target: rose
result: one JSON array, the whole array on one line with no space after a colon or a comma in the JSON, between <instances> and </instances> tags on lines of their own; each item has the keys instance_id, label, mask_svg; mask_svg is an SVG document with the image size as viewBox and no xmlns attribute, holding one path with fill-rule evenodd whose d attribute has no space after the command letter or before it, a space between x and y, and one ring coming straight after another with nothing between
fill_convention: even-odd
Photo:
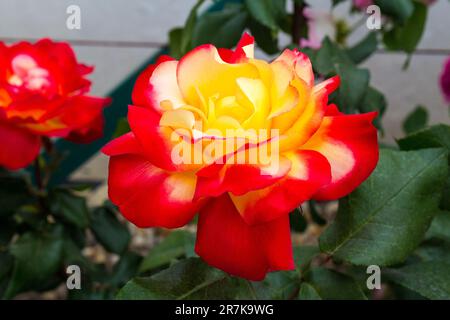
<instances>
[{"instance_id":1,"label":"rose","mask_svg":"<svg viewBox=\"0 0 450 320\"><path fill-rule=\"evenodd\" d=\"M196 251L206 262L231 274L254 280L262 280L268 271L293 269L293 263L289 221L289 213L303 202L310 199L325 200L337 199L349 193L368 177L375 167L378 159L377 131L371 123L377 113L346 115L339 112L335 105L328 105L328 95L339 86L339 77L334 77L316 86L310 60L303 53L286 49L272 64L253 58L253 38L246 33L233 51L204 44L189 52L178 62L165 55L139 75L133 93L133 105L129 107L128 117L131 132L114 140L102 149L109 157L109 197L127 219L139 227L154 227L178 228L186 224L199 212ZM233 150L217 148L213 163L204 160L178 163L173 162L173 149L182 145L189 149L198 144L206 147L217 142L236 138L245 143ZM240 163L232 160L245 155L268 144L278 144L277 165L251 162ZM256 142L254 134L247 134L247 129L276 130L279 136ZM228 129L241 129L239 137L226 135Z\"/></svg>"},{"instance_id":2,"label":"rose","mask_svg":"<svg viewBox=\"0 0 450 320\"><path fill-rule=\"evenodd\" d=\"M442 92L447 103L450 103L450 58L449 56L444 64L444 65L440 78L440 84Z\"/></svg>"},{"instance_id":3,"label":"rose","mask_svg":"<svg viewBox=\"0 0 450 320\"><path fill-rule=\"evenodd\" d=\"M54 42L48 39L43 39L34 44L23 42L8 46L0 42L0 165L10 169L18 169L26 166L35 159L41 148L41 137L62 137L77 142L89 142L101 136L103 129L103 108L109 103L109 99L87 96L91 82L84 77L93 71L93 68L78 63L73 51L68 44Z\"/></svg>"}]
</instances>

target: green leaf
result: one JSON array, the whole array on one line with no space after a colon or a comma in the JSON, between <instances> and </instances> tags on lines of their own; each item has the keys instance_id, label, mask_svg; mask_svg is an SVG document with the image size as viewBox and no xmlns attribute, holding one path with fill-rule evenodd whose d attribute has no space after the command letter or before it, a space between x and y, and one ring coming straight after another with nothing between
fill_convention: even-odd
<instances>
[{"instance_id":1,"label":"green leaf","mask_svg":"<svg viewBox=\"0 0 450 320\"><path fill-rule=\"evenodd\" d=\"M148 299L233 299L237 297L248 297L251 293L251 287L240 279L228 276L223 272L213 268L204 263L198 258L189 258L173 265L169 268L149 277L140 277L130 280L119 292L116 299L137 299L141 300Z\"/></svg>"},{"instance_id":2,"label":"green leaf","mask_svg":"<svg viewBox=\"0 0 450 320\"><path fill-rule=\"evenodd\" d=\"M192 42L194 46L196 46L207 43L210 43L218 47L227 48L233 48L239 40L245 28L248 15L246 11L242 10L242 6L232 6L222 11L206 13L199 18L194 30Z\"/></svg>"},{"instance_id":3,"label":"green leaf","mask_svg":"<svg viewBox=\"0 0 450 320\"><path fill-rule=\"evenodd\" d=\"M438 239L434 238L426 241L419 246L414 253L413 257L417 257L421 261L438 261L440 260L450 262L450 242L448 241Z\"/></svg>"},{"instance_id":4,"label":"green leaf","mask_svg":"<svg viewBox=\"0 0 450 320\"><path fill-rule=\"evenodd\" d=\"M396 269L389 269L383 270L383 275L387 276L391 280L430 299L438 300L445 299L450 299L450 262L442 261L432 261L430 262L422 262L409 265Z\"/></svg>"},{"instance_id":5,"label":"green leaf","mask_svg":"<svg viewBox=\"0 0 450 320\"><path fill-rule=\"evenodd\" d=\"M265 279L260 282L251 282L252 290L255 294L255 297L260 300L284 300L289 299L294 296L299 289L300 282L298 276L295 272L289 271L280 271L267 274ZM244 296L240 298L248 298Z\"/></svg>"},{"instance_id":6,"label":"green leaf","mask_svg":"<svg viewBox=\"0 0 450 320\"><path fill-rule=\"evenodd\" d=\"M196 28L197 20L197 12L200 6L203 4L204 0L198 0L195 6L192 8L184 27L183 30L180 47L181 49L181 53L184 54L191 49L191 44L195 26Z\"/></svg>"},{"instance_id":7,"label":"green leaf","mask_svg":"<svg viewBox=\"0 0 450 320\"><path fill-rule=\"evenodd\" d=\"M138 272L145 272L169 264L174 260L183 256L188 256L193 249L195 241L195 237L193 233L183 230L178 230L171 233L160 243L151 249L148 255L144 258Z\"/></svg>"},{"instance_id":8,"label":"green leaf","mask_svg":"<svg viewBox=\"0 0 450 320\"><path fill-rule=\"evenodd\" d=\"M409 18L412 16L414 9L413 2L410 0L394 0L396 1L388 0L375 0L375 4L379 6L383 14L394 18L401 23L405 22Z\"/></svg>"},{"instance_id":9,"label":"green leaf","mask_svg":"<svg viewBox=\"0 0 450 320\"><path fill-rule=\"evenodd\" d=\"M120 259L118 263L114 267L113 274L109 281L112 285L117 286L122 286L131 278L137 273L140 264L142 260L141 256L135 253L131 252L126 252Z\"/></svg>"},{"instance_id":10,"label":"green leaf","mask_svg":"<svg viewBox=\"0 0 450 320\"><path fill-rule=\"evenodd\" d=\"M173 58L178 59L182 57L184 53L183 53L181 45L183 34L183 28L175 28L169 31L169 44L170 56L175 57Z\"/></svg>"},{"instance_id":11,"label":"green leaf","mask_svg":"<svg viewBox=\"0 0 450 320\"><path fill-rule=\"evenodd\" d=\"M305 272L309 269L311 262L320 252L319 248L316 246L309 246L303 245L301 246L295 246L293 247L295 266L296 264L296 269L300 276L303 276Z\"/></svg>"},{"instance_id":12,"label":"green leaf","mask_svg":"<svg viewBox=\"0 0 450 320\"><path fill-rule=\"evenodd\" d=\"M384 43L389 50L394 50L403 51L407 53L413 53L417 46L422 36L425 27L427 16L427 6L423 4L418 2L414 2L414 12L405 23L404 25L397 25L391 30L385 33L383 39ZM389 1L395 3L398 1Z\"/></svg>"},{"instance_id":13,"label":"green leaf","mask_svg":"<svg viewBox=\"0 0 450 320\"><path fill-rule=\"evenodd\" d=\"M322 267L318 267L310 270L307 275L306 279L307 287L303 287L304 283L302 284L303 290L303 294L300 290L300 298L317 299L317 295L322 299L343 300L341 299L356 300L362 300L367 299L365 295L354 279L346 275L333 270L330 270Z\"/></svg>"},{"instance_id":14,"label":"green leaf","mask_svg":"<svg viewBox=\"0 0 450 320\"><path fill-rule=\"evenodd\" d=\"M126 225L118 220L116 215L116 211L106 205L95 209L92 214L91 220L92 218L91 228L96 238L105 248L107 250L111 252L120 254L126 250L131 237L128 229Z\"/></svg>"},{"instance_id":15,"label":"green leaf","mask_svg":"<svg viewBox=\"0 0 450 320\"><path fill-rule=\"evenodd\" d=\"M352 65L348 65L336 64L336 71L341 79L341 84L337 92L338 95L335 101L344 113L355 113L358 109L362 102L368 89L370 74L367 69L360 69Z\"/></svg>"},{"instance_id":16,"label":"green leaf","mask_svg":"<svg viewBox=\"0 0 450 320\"><path fill-rule=\"evenodd\" d=\"M422 239L434 216L438 211L441 190L447 175L447 152L443 149L426 149L406 152L389 150L381 150L378 166L372 174L361 186L348 196L340 201L338 213L336 219L319 238L321 250L339 259L347 261L357 265L390 265L402 262L415 249Z\"/></svg>"},{"instance_id":17,"label":"green leaf","mask_svg":"<svg viewBox=\"0 0 450 320\"><path fill-rule=\"evenodd\" d=\"M31 202L32 198L29 193L26 181L20 174L10 173L6 171L0 171L0 218L4 216L8 216L12 214L20 207Z\"/></svg>"},{"instance_id":18,"label":"green leaf","mask_svg":"<svg viewBox=\"0 0 450 320\"><path fill-rule=\"evenodd\" d=\"M53 214L57 217L61 217L65 221L77 227L82 229L86 228L89 224L89 210L88 210L85 198L75 195L69 190L61 189L57 189L52 193L50 197L51 201L51 209Z\"/></svg>"},{"instance_id":19,"label":"green leaf","mask_svg":"<svg viewBox=\"0 0 450 320\"><path fill-rule=\"evenodd\" d=\"M351 60L356 64L360 64L373 54L377 50L378 44L377 34L374 32L370 32L367 36L354 46L346 51Z\"/></svg>"},{"instance_id":20,"label":"green leaf","mask_svg":"<svg viewBox=\"0 0 450 320\"><path fill-rule=\"evenodd\" d=\"M260 0L256 1L252 0L246 0L244 1L250 15L260 23L273 30L277 30L280 22L284 20L286 13L285 9L286 7L286 0Z\"/></svg>"},{"instance_id":21,"label":"green leaf","mask_svg":"<svg viewBox=\"0 0 450 320\"><path fill-rule=\"evenodd\" d=\"M116 128L113 134L113 138L117 138L131 131L127 118L125 117L122 118L120 118L117 123Z\"/></svg>"},{"instance_id":22,"label":"green leaf","mask_svg":"<svg viewBox=\"0 0 450 320\"><path fill-rule=\"evenodd\" d=\"M275 54L279 52L278 43L278 32L275 32L269 28L250 17L248 21L248 26L251 32L252 36L254 36L257 46L261 49L266 53L270 55Z\"/></svg>"},{"instance_id":23,"label":"green leaf","mask_svg":"<svg viewBox=\"0 0 450 320\"><path fill-rule=\"evenodd\" d=\"M298 299L301 300L322 300L321 296L319 294L313 286L305 282L301 284Z\"/></svg>"},{"instance_id":24,"label":"green leaf","mask_svg":"<svg viewBox=\"0 0 450 320\"><path fill-rule=\"evenodd\" d=\"M428 113L426 109L422 106L417 106L408 116L405 120L403 124L403 129L405 133L409 134L420 130L426 127L428 120Z\"/></svg>"},{"instance_id":25,"label":"green leaf","mask_svg":"<svg viewBox=\"0 0 450 320\"><path fill-rule=\"evenodd\" d=\"M338 45L333 43L327 36L322 42L320 49L313 54L309 53L308 55L312 60L313 67L315 71L324 76L326 76L337 73L336 66L337 64L346 66L349 65L354 65L352 61L348 56Z\"/></svg>"},{"instance_id":26,"label":"green leaf","mask_svg":"<svg viewBox=\"0 0 450 320\"><path fill-rule=\"evenodd\" d=\"M408 136L397 141L399 147L403 150L415 150L427 148L446 148L450 153L450 126L442 124L438 124L430 127L426 129L419 131L409 135Z\"/></svg>"},{"instance_id":27,"label":"green leaf","mask_svg":"<svg viewBox=\"0 0 450 320\"><path fill-rule=\"evenodd\" d=\"M49 233L40 234L34 233L24 233L10 248L10 253L15 259L13 272L6 291L4 298L8 299L13 297L17 294L21 292L39 287L44 283L57 271L61 264L63 255L62 249L63 247L63 236L61 227L56 227Z\"/></svg>"},{"instance_id":28,"label":"green leaf","mask_svg":"<svg viewBox=\"0 0 450 320\"><path fill-rule=\"evenodd\" d=\"M387 101L384 95L378 90L374 88L369 86L365 94L361 104L359 106L359 110L361 113L365 113L373 111L377 111L379 116L374 120L374 124L377 128L381 130L382 126L381 119L387 107Z\"/></svg>"},{"instance_id":29,"label":"green leaf","mask_svg":"<svg viewBox=\"0 0 450 320\"><path fill-rule=\"evenodd\" d=\"M436 238L445 239L450 241L450 212L446 211L442 211L437 214L433 220L431 225L426 235L427 238L431 238L435 237Z\"/></svg>"}]
</instances>

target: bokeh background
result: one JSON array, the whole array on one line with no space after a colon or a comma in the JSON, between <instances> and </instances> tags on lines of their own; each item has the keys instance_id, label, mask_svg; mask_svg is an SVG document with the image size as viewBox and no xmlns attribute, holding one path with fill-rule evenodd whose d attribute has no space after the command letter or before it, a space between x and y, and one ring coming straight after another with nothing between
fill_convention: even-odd
<instances>
[{"instance_id":1,"label":"bokeh background","mask_svg":"<svg viewBox=\"0 0 450 320\"><path fill-rule=\"evenodd\" d=\"M96 95L106 95L124 80L129 74L140 66L166 44L168 31L173 27L183 25L191 8L196 4L194 0L40 0L0 0L0 40L9 43L21 40L33 40L44 37L69 41L73 46L80 61L96 66L95 71L90 78L93 82L92 93ZM438 79L445 58L450 55L450 2L438 0L430 9L425 33L408 69L403 72L402 67L406 58L404 54L379 51L362 65L369 68L372 76L371 83L386 95L389 105L383 121L385 130L384 142L390 143L403 135L401 124L406 115L420 104L429 109L430 123L449 122L448 107L444 102L438 86ZM104 182L107 175L107 158L98 153L72 175L72 180L91 180ZM81 30L70 30L66 27L67 7L74 4L81 8ZM107 191L106 186L103 182L90 199L91 204L99 204L106 199ZM311 6L329 11L330 0L310 0ZM337 15L351 20L358 17L346 17L345 13L349 11L345 3L336 9ZM365 31L353 34L349 42L356 42ZM281 47L284 40L288 44L288 39L281 39Z\"/></svg>"}]
</instances>

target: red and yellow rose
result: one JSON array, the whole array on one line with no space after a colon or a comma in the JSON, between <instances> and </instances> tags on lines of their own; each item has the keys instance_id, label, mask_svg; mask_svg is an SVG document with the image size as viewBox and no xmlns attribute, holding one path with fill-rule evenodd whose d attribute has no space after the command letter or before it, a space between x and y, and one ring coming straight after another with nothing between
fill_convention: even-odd
<instances>
[{"instance_id":1,"label":"red and yellow rose","mask_svg":"<svg viewBox=\"0 0 450 320\"><path fill-rule=\"evenodd\" d=\"M109 196L125 217L139 227L157 227L175 228L183 226L199 212L196 253L208 263L231 274L254 280L262 280L269 271L286 270L294 268L288 214L306 200L334 200L346 195L364 181L374 169L378 160L377 130L371 123L377 113L346 115L339 112L337 106L328 104L328 97L340 84L337 76L316 85L310 61L302 52L287 49L271 63L253 58L253 38L245 34L234 51L203 45L186 54L179 62L165 55L144 71L137 80L133 93L133 105L129 107L128 117L131 132L109 143L102 151L110 156L109 171ZM216 149L213 161L204 158L189 163L174 161L173 150L181 145L190 149L199 144L203 147L231 138L224 134L229 128L242 133L233 137L244 141L243 147L228 150ZM277 165L230 161L243 154L244 158L254 149L277 143ZM267 132L267 140L255 142L253 136L247 133L251 129ZM277 137L270 136L273 130L280 133Z\"/></svg>"},{"instance_id":2,"label":"red and yellow rose","mask_svg":"<svg viewBox=\"0 0 450 320\"><path fill-rule=\"evenodd\" d=\"M94 97L86 95L90 88L90 81L84 77L93 71L92 67L78 63L73 51L68 44L54 42L48 39L43 39L34 44L23 42L8 46L0 42L0 165L10 169L18 169L26 166L32 162L38 154L41 146L41 137L62 137L77 142L89 142L101 136L103 131L103 108L109 103L109 99Z\"/></svg>"}]
</instances>

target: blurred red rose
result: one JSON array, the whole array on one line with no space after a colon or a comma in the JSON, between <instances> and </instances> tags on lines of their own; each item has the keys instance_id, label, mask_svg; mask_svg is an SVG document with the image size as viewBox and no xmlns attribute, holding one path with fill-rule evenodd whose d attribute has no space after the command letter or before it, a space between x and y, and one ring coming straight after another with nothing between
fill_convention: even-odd
<instances>
[{"instance_id":1,"label":"blurred red rose","mask_svg":"<svg viewBox=\"0 0 450 320\"><path fill-rule=\"evenodd\" d=\"M94 97L86 95L90 88L91 82L84 77L93 71L93 67L79 64L71 47L66 43L58 43L48 39L43 39L34 44L22 42L8 46L0 42L0 165L10 169L17 169L25 167L35 159L39 152L41 145L41 136L65 138L75 142L86 143L98 138L103 134L103 108L109 103L109 99Z\"/></svg>"}]
</instances>

